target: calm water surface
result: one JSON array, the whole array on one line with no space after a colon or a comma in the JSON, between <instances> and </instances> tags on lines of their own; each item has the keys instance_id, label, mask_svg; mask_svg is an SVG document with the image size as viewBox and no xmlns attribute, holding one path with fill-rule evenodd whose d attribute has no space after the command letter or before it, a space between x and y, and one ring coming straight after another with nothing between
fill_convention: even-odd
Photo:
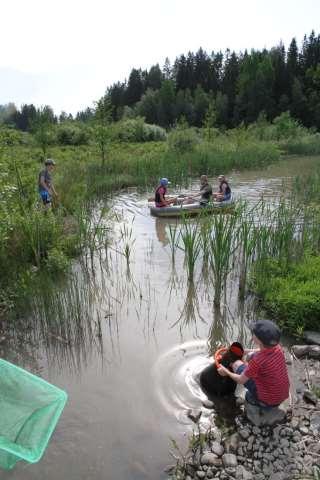
<instances>
[{"instance_id":1,"label":"calm water surface","mask_svg":"<svg viewBox=\"0 0 320 480\"><path fill-rule=\"evenodd\" d=\"M37 373L68 392L69 400L43 459L36 465L19 464L12 472L1 472L1 480L54 480L58 479L79 480L103 480L165 479L163 468L172 461L169 455L171 437L184 446L188 434L192 431L192 425L186 414L188 408L200 408L203 397L196 381L197 375L208 362L208 337L213 345L239 339L245 343L250 341L246 325L254 315L251 298L239 305L236 279L230 276L227 293L219 311L213 307L213 290L196 271L194 287L188 286L182 254L178 255L174 269L171 264L168 220L150 217L146 200L150 193L142 195L133 190L118 194L112 201L118 219L112 221L111 245L94 258L94 265L75 264L70 282L57 294L35 295L33 315L28 321L24 320L25 329L10 332L9 342L2 352L4 357ZM283 183L289 184L293 175L312 170L319 158L297 158L284 161L265 170L236 173L232 172L229 176L235 194L255 204L262 195L271 200L276 198ZM130 264L128 269L123 253L127 242L132 248ZM192 188L199 189L196 179Z\"/></svg>"}]
</instances>

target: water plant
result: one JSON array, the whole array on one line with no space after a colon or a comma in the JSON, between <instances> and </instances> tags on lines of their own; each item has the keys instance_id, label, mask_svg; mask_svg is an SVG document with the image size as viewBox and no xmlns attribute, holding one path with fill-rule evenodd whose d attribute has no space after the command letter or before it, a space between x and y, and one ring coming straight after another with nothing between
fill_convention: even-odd
<instances>
[{"instance_id":1,"label":"water plant","mask_svg":"<svg viewBox=\"0 0 320 480\"><path fill-rule=\"evenodd\" d=\"M180 232L180 236L183 244L179 247L184 251L185 257L185 264L187 268L188 274L188 280L193 281L194 277L194 273L196 262L200 255L201 251L201 238L199 234L199 222L194 223L187 218L183 218L183 221Z\"/></svg>"}]
</instances>

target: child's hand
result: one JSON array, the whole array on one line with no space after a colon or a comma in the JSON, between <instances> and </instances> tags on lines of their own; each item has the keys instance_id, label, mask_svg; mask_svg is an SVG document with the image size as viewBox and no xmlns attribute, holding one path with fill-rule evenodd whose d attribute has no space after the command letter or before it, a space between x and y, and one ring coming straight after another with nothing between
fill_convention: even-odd
<instances>
[{"instance_id":1,"label":"child's hand","mask_svg":"<svg viewBox=\"0 0 320 480\"><path fill-rule=\"evenodd\" d=\"M218 367L217 365L217 370L220 376L227 376L228 374L228 369L221 365L219 365Z\"/></svg>"}]
</instances>

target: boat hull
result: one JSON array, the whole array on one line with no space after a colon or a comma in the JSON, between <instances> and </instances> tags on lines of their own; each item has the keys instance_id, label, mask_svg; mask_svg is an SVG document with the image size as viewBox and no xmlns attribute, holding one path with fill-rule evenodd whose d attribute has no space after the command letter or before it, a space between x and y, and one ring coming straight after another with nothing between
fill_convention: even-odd
<instances>
[{"instance_id":1,"label":"boat hull","mask_svg":"<svg viewBox=\"0 0 320 480\"><path fill-rule=\"evenodd\" d=\"M228 213L234 209L235 204L234 200L230 200L221 202L213 202L208 205L204 206L199 203L189 204L183 205L176 205L165 207L161 207L149 206L151 215L158 217L173 217L177 218L187 216L193 216L203 214Z\"/></svg>"}]
</instances>

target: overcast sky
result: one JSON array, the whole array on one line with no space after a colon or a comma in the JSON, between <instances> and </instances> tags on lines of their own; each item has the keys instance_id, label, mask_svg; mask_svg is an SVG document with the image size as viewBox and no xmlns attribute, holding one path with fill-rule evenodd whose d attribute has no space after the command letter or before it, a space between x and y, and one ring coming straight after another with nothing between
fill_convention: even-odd
<instances>
[{"instance_id":1,"label":"overcast sky","mask_svg":"<svg viewBox=\"0 0 320 480\"><path fill-rule=\"evenodd\" d=\"M227 49L240 50L275 46L282 40L287 48L293 36L301 44L304 33L309 34L313 29L320 34L320 0L116 0L0 0L0 105L13 101L19 106L23 103L50 104L58 114L62 110L73 113L92 105L94 101L103 95L107 86L117 81L127 78L132 68L148 68L157 62L162 66L167 55L172 63L177 56L190 50L194 52L201 46L208 52Z\"/></svg>"}]
</instances>

